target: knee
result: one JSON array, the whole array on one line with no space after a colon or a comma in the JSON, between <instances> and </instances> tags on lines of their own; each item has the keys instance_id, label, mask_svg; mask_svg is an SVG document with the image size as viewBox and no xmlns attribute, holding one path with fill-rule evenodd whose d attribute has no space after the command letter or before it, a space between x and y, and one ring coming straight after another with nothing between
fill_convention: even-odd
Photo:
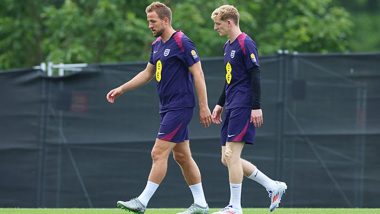
<instances>
[{"instance_id":1,"label":"knee","mask_svg":"<svg viewBox=\"0 0 380 214\"><path fill-rule=\"evenodd\" d=\"M225 151L224 156L222 159L222 163L226 166L227 166L233 162L236 157L234 157L233 151L231 149L227 148Z\"/></svg>"},{"instance_id":2,"label":"knee","mask_svg":"<svg viewBox=\"0 0 380 214\"><path fill-rule=\"evenodd\" d=\"M230 162L232 158L232 152L230 150L226 150L225 154L224 155L224 159L223 157L222 162L225 162L222 164L228 165L229 161Z\"/></svg>"},{"instance_id":3,"label":"knee","mask_svg":"<svg viewBox=\"0 0 380 214\"><path fill-rule=\"evenodd\" d=\"M153 149L151 152L151 157L153 161L154 162L162 160L164 157L163 152L158 150L159 149Z\"/></svg>"},{"instance_id":4,"label":"knee","mask_svg":"<svg viewBox=\"0 0 380 214\"><path fill-rule=\"evenodd\" d=\"M177 152L173 152L173 157L176 162L180 165L183 165L187 163L191 158L190 156L183 153Z\"/></svg>"}]
</instances>

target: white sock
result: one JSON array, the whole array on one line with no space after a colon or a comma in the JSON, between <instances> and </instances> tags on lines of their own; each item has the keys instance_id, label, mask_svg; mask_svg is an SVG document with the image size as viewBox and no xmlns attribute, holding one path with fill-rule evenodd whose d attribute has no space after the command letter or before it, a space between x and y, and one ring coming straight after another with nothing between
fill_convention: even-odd
<instances>
[{"instance_id":1,"label":"white sock","mask_svg":"<svg viewBox=\"0 0 380 214\"><path fill-rule=\"evenodd\" d=\"M203 183L200 183L189 186L189 187L192 193L194 199L194 203L203 207L207 207L208 206L205 198L203 189L202 184Z\"/></svg>"},{"instance_id":2,"label":"white sock","mask_svg":"<svg viewBox=\"0 0 380 214\"><path fill-rule=\"evenodd\" d=\"M267 191L275 189L276 185L275 181L274 181L267 176L259 170L256 168L253 173L250 176L246 177L257 182L266 188Z\"/></svg>"},{"instance_id":3,"label":"white sock","mask_svg":"<svg viewBox=\"0 0 380 214\"><path fill-rule=\"evenodd\" d=\"M241 209L241 196L242 184L236 184L230 183L230 200L229 205L233 205L231 206L236 209Z\"/></svg>"},{"instance_id":4,"label":"white sock","mask_svg":"<svg viewBox=\"0 0 380 214\"><path fill-rule=\"evenodd\" d=\"M160 185L153 182L149 181L148 181L146 186L142 193L138 197L139 201L146 207L149 201L159 186Z\"/></svg>"}]
</instances>

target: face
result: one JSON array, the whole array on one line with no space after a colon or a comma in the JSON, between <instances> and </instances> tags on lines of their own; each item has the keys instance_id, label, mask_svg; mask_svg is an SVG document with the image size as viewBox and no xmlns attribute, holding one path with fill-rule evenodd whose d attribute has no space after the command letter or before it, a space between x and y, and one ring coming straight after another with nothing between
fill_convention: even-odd
<instances>
[{"instance_id":1,"label":"face","mask_svg":"<svg viewBox=\"0 0 380 214\"><path fill-rule=\"evenodd\" d=\"M215 17L214 22L214 30L218 32L220 36L225 36L227 35L229 31L230 23L232 21L228 20L222 21L219 17Z\"/></svg>"},{"instance_id":2,"label":"face","mask_svg":"<svg viewBox=\"0 0 380 214\"><path fill-rule=\"evenodd\" d=\"M152 32L153 36L157 37L161 36L165 29L165 25L164 20L160 19L156 12L154 11L147 13L147 17L148 25L149 28Z\"/></svg>"}]
</instances>

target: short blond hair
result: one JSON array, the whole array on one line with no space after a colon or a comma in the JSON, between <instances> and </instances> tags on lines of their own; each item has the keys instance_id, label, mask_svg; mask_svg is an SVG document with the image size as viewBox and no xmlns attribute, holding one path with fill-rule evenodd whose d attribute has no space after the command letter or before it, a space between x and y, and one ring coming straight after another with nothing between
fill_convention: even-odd
<instances>
[{"instance_id":1,"label":"short blond hair","mask_svg":"<svg viewBox=\"0 0 380 214\"><path fill-rule=\"evenodd\" d=\"M239 13L237 9L232 5L222 5L213 11L211 17L214 21L218 16L220 19L220 20L224 21L228 19L232 19L237 26L239 23L240 14Z\"/></svg>"},{"instance_id":2,"label":"short blond hair","mask_svg":"<svg viewBox=\"0 0 380 214\"><path fill-rule=\"evenodd\" d=\"M164 4L156 1L157 2L152 2L151 4L147 6L145 12L147 13L152 12L156 12L160 19L164 19L164 17L166 17L168 18L170 23L171 23L172 17L172 12L170 8Z\"/></svg>"}]
</instances>

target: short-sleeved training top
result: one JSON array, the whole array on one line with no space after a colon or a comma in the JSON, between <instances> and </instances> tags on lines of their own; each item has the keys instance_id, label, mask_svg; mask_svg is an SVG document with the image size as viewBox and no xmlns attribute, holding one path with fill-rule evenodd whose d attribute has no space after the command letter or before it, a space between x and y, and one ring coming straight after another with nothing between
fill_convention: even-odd
<instances>
[{"instance_id":1,"label":"short-sleeved training top","mask_svg":"<svg viewBox=\"0 0 380 214\"><path fill-rule=\"evenodd\" d=\"M194 44L183 32L177 31L172 35L170 39L165 42L162 41L161 37L157 38L152 44L152 49L149 62L155 67L155 77L157 84L157 88L160 104L160 113L178 109L193 107L195 106L195 101L193 83L193 78L188 68L200 60Z\"/></svg>"},{"instance_id":2,"label":"short-sleeved training top","mask_svg":"<svg viewBox=\"0 0 380 214\"><path fill-rule=\"evenodd\" d=\"M224 47L224 62L226 73L225 78L226 76L226 99L225 108L230 109L240 107L252 107L252 90L251 77L250 70L255 67L259 67L258 52L255 43L247 34L241 33L231 44L228 40Z\"/></svg>"}]
</instances>

